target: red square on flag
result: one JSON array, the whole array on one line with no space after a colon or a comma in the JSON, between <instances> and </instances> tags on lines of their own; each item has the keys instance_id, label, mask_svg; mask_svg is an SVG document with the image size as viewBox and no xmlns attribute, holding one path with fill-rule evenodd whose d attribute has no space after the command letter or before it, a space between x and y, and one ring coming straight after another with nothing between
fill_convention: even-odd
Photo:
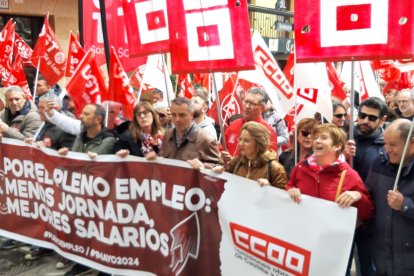
<instances>
[{"instance_id":1,"label":"red square on flag","mask_svg":"<svg viewBox=\"0 0 414 276\"><path fill-rule=\"evenodd\" d=\"M166 27L166 22L163 10L157 10L159 11L154 11L146 14L147 22L148 26L148 30L150 30L150 31Z\"/></svg>"},{"instance_id":2,"label":"red square on flag","mask_svg":"<svg viewBox=\"0 0 414 276\"><path fill-rule=\"evenodd\" d=\"M197 27L198 41L199 47L203 47L214 46L220 45L220 38L219 34L218 27L217 25L212 25L208 26L201 26Z\"/></svg>"},{"instance_id":3,"label":"red square on flag","mask_svg":"<svg viewBox=\"0 0 414 276\"><path fill-rule=\"evenodd\" d=\"M371 27L371 4L360 4L362 5L357 5L337 6L337 30L340 31L349 30L362 29L366 29Z\"/></svg>"},{"instance_id":4,"label":"red square on flag","mask_svg":"<svg viewBox=\"0 0 414 276\"><path fill-rule=\"evenodd\" d=\"M367 0L354 0L350 1L338 0L314 0L310 6L308 0L295 0L295 26L295 50L297 62L317 62L354 60L395 59L412 59L414 54L414 7L411 1Z\"/></svg>"}]
</instances>

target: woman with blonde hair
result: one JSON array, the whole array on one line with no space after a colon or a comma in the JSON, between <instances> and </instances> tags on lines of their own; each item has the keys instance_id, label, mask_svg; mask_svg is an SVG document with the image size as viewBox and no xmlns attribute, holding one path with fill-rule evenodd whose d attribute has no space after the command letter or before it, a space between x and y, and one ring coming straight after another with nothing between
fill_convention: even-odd
<instances>
[{"instance_id":1,"label":"woman with blonde hair","mask_svg":"<svg viewBox=\"0 0 414 276\"><path fill-rule=\"evenodd\" d=\"M258 181L260 186L267 185L271 185L283 189L287 183L287 179L285 171L282 165L277 160L277 153L270 149L270 134L266 127L256 122L251 121L244 124L239 135L238 150L238 156L233 157L224 167L217 167L212 170L218 173L222 172L223 170L249 179Z\"/></svg>"},{"instance_id":2,"label":"woman with blonde hair","mask_svg":"<svg viewBox=\"0 0 414 276\"><path fill-rule=\"evenodd\" d=\"M119 140L115 146L116 154L121 157L125 157L129 154L142 157L145 157L150 160L155 159L162 145L163 130L159 121L156 113L151 103L147 101L140 101L135 107L133 120L131 121L127 130L119 135Z\"/></svg>"}]
</instances>

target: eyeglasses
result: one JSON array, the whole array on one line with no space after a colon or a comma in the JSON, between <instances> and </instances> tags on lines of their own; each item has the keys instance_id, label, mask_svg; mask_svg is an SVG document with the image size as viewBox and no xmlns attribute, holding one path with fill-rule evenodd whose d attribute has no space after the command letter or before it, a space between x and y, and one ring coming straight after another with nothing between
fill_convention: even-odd
<instances>
[{"instance_id":1,"label":"eyeglasses","mask_svg":"<svg viewBox=\"0 0 414 276\"><path fill-rule=\"evenodd\" d=\"M299 132L301 133L303 137L307 137L312 134L311 133L310 131L302 130Z\"/></svg>"},{"instance_id":2,"label":"eyeglasses","mask_svg":"<svg viewBox=\"0 0 414 276\"><path fill-rule=\"evenodd\" d=\"M336 114L332 115L339 119L343 117L346 117L348 115L345 113L342 114L342 113L338 114Z\"/></svg>"},{"instance_id":3,"label":"eyeglasses","mask_svg":"<svg viewBox=\"0 0 414 276\"><path fill-rule=\"evenodd\" d=\"M143 114L145 116L149 114L151 112L147 110L145 110L141 112L136 112L135 114L136 116L141 117Z\"/></svg>"},{"instance_id":4,"label":"eyeglasses","mask_svg":"<svg viewBox=\"0 0 414 276\"><path fill-rule=\"evenodd\" d=\"M255 103L250 101L244 100L243 103L244 105L254 107L258 105L258 103Z\"/></svg>"},{"instance_id":5,"label":"eyeglasses","mask_svg":"<svg viewBox=\"0 0 414 276\"><path fill-rule=\"evenodd\" d=\"M358 112L358 117L361 119L366 119L364 118L368 117L369 121L375 122L376 121L380 118L379 116L367 114L362 112Z\"/></svg>"},{"instance_id":6,"label":"eyeglasses","mask_svg":"<svg viewBox=\"0 0 414 276\"><path fill-rule=\"evenodd\" d=\"M166 118L168 116L162 113L157 113L158 117L162 118Z\"/></svg>"}]
</instances>

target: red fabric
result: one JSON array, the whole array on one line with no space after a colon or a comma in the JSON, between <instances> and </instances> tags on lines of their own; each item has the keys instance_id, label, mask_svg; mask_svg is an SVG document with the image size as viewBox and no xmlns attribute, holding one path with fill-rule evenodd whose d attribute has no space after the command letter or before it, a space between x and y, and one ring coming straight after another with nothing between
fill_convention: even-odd
<instances>
[{"instance_id":1,"label":"red fabric","mask_svg":"<svg viewBox=\"0 0 414 276\"><path fill-rule=\"evenodd\" d=\"M167 25L168 17L168 13L165 0L141 0L125 1L117 1L122 2L122 6L124 11L124 19L126 32L127 32L130 54L134 56L145 56L152 54L164 52L168 52L170 48L169 30ZM140 22L137 18L141 18Z\"/></svg>"},{"instance_id":2,"label":"red fabric","mask_svg":"<svg viewBox=\"0 0 414 276\"><path fill-rule=\"evenodd\" d=\"M4 27L0 34L0 75L4 86L7 86L9 77L11 73L12 68L11 61L14 38L15 31L14 30L15 24L12 23L12 19L10 19Z\"/></svg>"},{"instance_id":3,"label":"red fabric","mask_svg":"<svg viewBox=\"0 0 414 276\"><path fill-rule=\"evenodd\" d=\"M57 40L53 31L49 25L48 16L46 16L43 27L35 46L32 56L32 63L37 67L40 59L40 65L39 69L43 76L48 82L51 86L55 84L64 76L66 63L65 55L58 41Z\"/></svg>"},{"instance_id":4,"label":"red fabric","mask_svg":"<svg viewBox=\"0 0 414 276\"><path fill-rule=\"evenodd\" d=\"M347 170L343 185L341 191L357 191L361 193L361 200L352 205L358 209L358 218L361 220L369 219L373 214L373 204L365 187L358 173L349 166L347 162L342 162L336 165L332 165L323 169L322 171L318 172L318 169L312 169L308 162L308 158L298 163L291 173L289 182L286 188L288 190L292 188L299 188L302 194L303 194L330 201L335 201L336 192L340 179L342 171Z\"/></svg>"},{"instance_id":5,"label":"red fabric","mask_svg":"<svg viewBox=\"0 0 414 276\"><path fill-rule=\"evenodd\" d=\"M125 118L132 119L133 117L133 110L136 100L135 94L131 85L130 84L128 77L122 66L122 65L115 51L115 48L111 47L110 65L109 86L109 91L108 100L121 103L122 105L122 113Z\"/></svg>"},{"instance_id":6,"label":"red fabric","mask_svg":"<svg viewBox=\"0 0 414 276\"><path fill-rule=\"evenodd\" d=\"M347 96L344 90L343 91L344 82L340 80L337 72L332 62L328 62L327 65L327 69L331 90L331 95L341 100L341 101L346 100Z\"/></svg>"},{"instance_id":7,"label":"red fabric","mask_svg":"<svg viewBox=\"0 0 414 276\"><path fill-rule=\"evenodd\" d=\"M241 129L245 122L244 118L240 118L232 122L225 132L225 138L227 150L232 156L234 156L238 154L238 141ZM261 117L254 121L256 121L264 126L269 130L270 136L270 148L277 153L278 149L277 140L277 135L271 126Z\"/></svg>"},{"instance_id":8,"label":"red fabric","mask_svg":"<svg viewBox=\"0 0 414 276\"><path fill-rule=\"evenodd\" d=\"M13 65L11 73L8 80L8 85L16 85L22 88L28 100L31 100L32 98L31 92L27 82L27 80L23 69L21 57L17 55Z\"/></svg>"},{"instance_id":9,"label":"red fabric","mask_svg":"<svg viewBox=\"0 0 414 276\"><path fill-rule=\"evenodd\" d=\"M188 7L185 0L176 0L174 1L167 1L169 21L169 30L172 72L176 74L202 72L212 72L216 71L223 72L236 71L254 69L254 59L252 49L247 0L239 0L236 6L233 1L228 0L222 1L205 1L205 4L198 4Z\"/></svg>"},{"instance_id":10,"label":"red fabric","mask_svg":"<svg viewBox=\"0 0 414 276\"><path fill-rule=\"evenodd\" d=\"M193 80L194 84L198 84L207 89L211 88L210 87L210 74L208 73L196 73L194 74L193 75L194 79Z\"/></svg>"},{"instance_id":11,"label":"red fabric","mask_svg":"<svg viewBox=\"0 0 414 276\"><path fill-rule=\"evenodd\" d=\"M231 117L236 114L240 114L242 111L242 105L236 93L233 94L235 85L237 85L236 79L237 79L236 75L232 75L225 83L222 89L218 94L220 101L221 112L223 120L224 126L227 127L226 122ZM219 121L216 101L214 101L211 106L210 110L207 112L208 116L214 119L217 124L219 124Z\"/></svg>"},{"instance_id":12,"label":"red fabric","mask_svg":"<svg viewBox=\"0 0 414 276\"><path fill-rule=\"evenodd\" d=\"M82 110L85 105L91 103L95 103L99 104L103 101L107 100L108 94L108 89L102 76L96 61L94 54L89 50L81 62L78 67L75 71L71 79L68 83L66 87L67 90L73 99L75 104L76 113L79 116Z\"/></svg>"},{"instance_id":13,"label":"red fabric","mask_svg":"<svg viewBox=\"0 0 414 276\"><path fill-rule=\"evenodd\" d=\"M69 46L65 75L67 77L71 77L82 59L85 55L85 51L84 50L75 36L71 33L70 35Z\"/></svg>"},{"instance_id":14,"label":"red fabric","mask_svg":"<svg viewBox=\"0 0 414 276\"><path fill-rule=\"evenodd\" d=\"M191 99L193 96L195 91L190 78L189 74L182 74L178 76L178 80L177 81L181 91L183 91L183 94L185 98Z\"/></svg>"},{"instance_id":15,"label":"red fabric","mask_svg":"<svg viewBox=\"0 0 414 276\"><path fill-rule=\"evenodd\" d=\"M30 47L18 34L19 33L15 33L15 41L14 54L15 56L19 55L21 57L23 65L29 65L33 66L31 59L33 51Z\"/></svg>"}]
</instances>

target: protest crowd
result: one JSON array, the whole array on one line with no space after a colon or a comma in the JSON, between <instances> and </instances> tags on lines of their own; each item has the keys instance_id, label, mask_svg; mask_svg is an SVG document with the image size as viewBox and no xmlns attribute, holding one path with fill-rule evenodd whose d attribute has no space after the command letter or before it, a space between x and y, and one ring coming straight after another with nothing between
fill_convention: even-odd
<instances>
[{"instance_id":1,"label":"protest crowd","mask_svg":"<svg viewBox=\"0 0 414 276\"><path fill-rule=\"evenodd\" d=\"M82 70L73 68L70 82L62 88L46 69L36 77L23 74L17 82L3 77L0 92L0 137L21 140L34 147L54 149L62 158L70 152L86 153L91 160L100 155L113 154L122 159L131 155L144 158L150 162L163 158L186 161L194 170L210 170L217 174L226 172L253 180L261 187L270 185L277 189L285 190L292 200L300 205L305 195L335 202L342 208L355 207L358 211L358 220L346 275L350 275L351 264L354 258L361 276L407 276L414 275L414 137L410 129L414 116L414 94L413 83L396 80L385 81L379 76L376 81L378 94L355 95L354 107L350 105L351 90L338 79L339 88L328 96L329 104L320 109L313 106L302 113L293 107L289 112L280 112L281 105L264 85L239 81L236 73L223 74L223 84L217 95L228 93L231 97L231 104L221 101L219 111L216 105L216 96L211 86L211 73L196 73L175 79L176 85L174 91L168 91L164 78L157 80L164 85L164 91L155 85L144 91L132 83L119 64L121 78L119 84L115 76L109 75L109 89L99 68L93 66L93 57L88 51L78 65L91 64L89 74L95 78L92 89L76 76ZM64 275L84 275L93 269L63 258L56 263L56 269L72 268ZM53 250L32 245L24 260L34 261L53 253ZM0 250L9 250L24 244L14 239L5 239ZM33 54L31 65L24 63L24 67L35 66L40 57ZM398 186L393 188L400 163L402 167ZM408 139L408 148L403 160L404 147ZM101 94L100 100L96 96L96 90ZM141 77L141 86L146 77ZM98 275L108 275L102 271Z\"/></svg>"}]
</instances>

